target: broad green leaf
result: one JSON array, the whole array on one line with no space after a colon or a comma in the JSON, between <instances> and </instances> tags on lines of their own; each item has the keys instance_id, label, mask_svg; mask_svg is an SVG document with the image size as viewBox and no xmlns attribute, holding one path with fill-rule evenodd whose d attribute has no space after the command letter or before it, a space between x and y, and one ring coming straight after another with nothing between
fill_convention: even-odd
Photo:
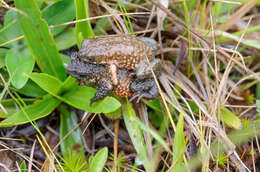
<instances>
[{"instance_id":1,"label":"broad green leaf","mask_svg":"<svg viewBox=\"0 0 260 172\"><path fill-rule=\"evenodd\" d=\"M75 31L75 29L73 28L71 28L67 30L58 35L55 39L57 47L59 51L62 50L68 49L69 48L76 44Z\"/></svg>"},{"instance_id":2,"label":"broad green leaf","mask_svg":"<svg viewBox=\"0 0 260 172\"><path fill-rule=\"evenodd\" d=\"M73 0L61 0L63 1L59 1L49 6L42 11L43 15L43 18L47 21L48 25L52 26L55 25L62 24L66 22L72 21L75 17L75 13L76 13ZM59 34L62 31L68 26L66 24L65 26L61 26L51 29L52 34L55 35Z\"/></svg>"},{"instance_id":3,"label":"broad green leaf","mask_svg":"<svg viewBox=\"0 0 260 172\"><path fill-rule=\"evenodd\" d=\"M61 124L60 122L60 139L64 141L60 144L61 148L61 149L63 156L70 156L68 155L72 153L71 151L74 151L80 159L85 159L84 148L84 147L82 139L82 135L79 125L77 128L73 128L78 125L78 120L76 115L75 112L71 111L69 111L68 106L67 106L64 104L60 106L59 107ZM71 133L68 135L66 134Z\"/></svg>"},{"instance_id":4,"label":"broad green leaf","mask_svg":"<svg viewBox=\"0 0 260 172\"><path fill-rule=\"evenodd\" d=\"M69 91L62 95L61 99L68 104L79 109L89 112L94 113L109 113L117 110L121 105L119 101L112 97L107 96L107 97L92 104L92 106L90 106L90 99L94 97L96 90L93 88L85 86L75 86L74 89L69 90Z\"/></svg>"},{"instance_id":5,"label":"broad green leaf","mask_svg":"<svg viewBox=\"0 0 260 172\"><path fill-rule=\"evenodd\" d=\"M25 76L25 74L29 74L32 72L34 65L35 62L34 59L26 49L24 50L19 50L15 48L13 48L8 51L5 59L6 63L6 65L9 75L10 76L12 85L18 89L22 88L26 83L28 79L29 78Z\"/></svg>"},{"instance_id":6,"label":"broad green leaf","mask_svg":"<svg viewBox=\"0 0 260 172\"><path fill-rule=\"evenodd\" d=\"M22 88L18 90L17 91L22 94L29 97L42 97L48 93L41 88L34 82L30 79L29 79L23 88Z\"/></svg>"},{"instance_id":7,"label":"broad green leaf","mask_svg":"<svg viewBox=\"0 0 260 172\"><path fill-rule=\"evenodd\" d=\"M100 150L98 152L91 161L90 163L89 172L102 172L105 164L107 160L108 153L108 149L106 148L107 147L103 148Z\"/></svg>"},{"instance_id":8,"label":"broad green leaf","mask_svg":"<svg viewBox=\"0 0 260 172\"><path fill-rule=\"evenodd\" d=\"M13 100L11 99L7 99L0 101L0 102L3 107L5 111L3 111L2 107L0 110L0 118L5 118L9 117L20 110L18 108L17 106ZM30 104L35 100L33 99L23 99L26 104L28 103Z\"/></svg>"},{"instance_id":9,"label":"broad green leaf","mask_svg":"<svg viewBox=\"0 0 260 172\"><path fill-rule=\"evenodd\" d=\"M241 121L237 116L227 109L226 108L222 108L221 111L221 116L220 116L224 123L230 127L232 127L238 129L241 125Z\"/></svg>"},{"instance_id":10,"label":"broad green leaf","mask_svg":"<svg viewBox=\"0 0 260 172\"><path fill-rule=\"evenodd\" d=\"M1 44L7 41L6 37L5 36L4 30L7 28L5 27L1 24L0 25L0 44Z\"/></svg>"},{"instance_id":11,"label":"broad green leaf","mask_svg":"<svg viewBox=\"0 0 260 172\"><path fill-rule=\"evenodd\" d=\"M133 144L138 155L138 157L143 164L146 171L156 171L153 169L153 165L154 163L150 161L148 157L144 140L143 135L141 129L137 123L135 122L134 117L136 117L136 115L130 104L127 104L122 107L124 123L125 123L127 130Z\"/></svg>"},{"instance_id":12,"label":"broad green leaf","mask_svg":"<svg viewBox=\"0 0 260 172\"><path fill-rule=\"evenodd\" d=\"M7 102L1 101L1 105L4 107L0 109L0 118L6 118L10 116L16 112L18 111L18 110L15 104L9 101Z\"/></svg>"},{"instance_id":13,"label":"broad green leaf","mask_svg":"<svg viewBox=\"0 0 260 172\"><path fill-rule=\"evenodd\" d=\"M18 18L20 25L23 31L26 42L31 52L35 58L38 65L42 72L47 73L56 77L63 81L66 77L65 69L55 43L53 37L50 33L48 26L45 20L42 18L41 13L34 0L29 0L23 1L19 0L15 0L15 7L20 10L23 14L19 13Z\"/></svg>"},{"instance_id":14,"label":"broad green leaf","mask_svg":"<svg viewBox=\"0 0 260 172\"><path fill-rule=\"evenodd\" d=\"M185 145L184 130L184 124L183 113L180 113L179 118L177 125L176 132L174 138L173 151L172 164L171 168L172 166L171 172L180 172L184 171L183 165L184 166L183 162L183 158L185 149Z\"/></svg>"},{"instance_id":15,"label":"broad green leaf","mask_svg":"<svg viewBox=\"0 0 260 172\"><path fill-rule=\"evenodd\" d=\"M5 65L5 58L6 54L9 50L4 48L0 48L0 68L4 67Z\"/></svg>"},{"instance_id":16,"label":"broad green leaf","mask_svg":"<svg viewBox=\"0 0 260 172\"><path fill-rule=\"evenodd\" d=\"M27 170L26 163L24 159L20 165L20 170L23 172Z\"/></svg>"},{"instance_id":17,"label":"broad green leaf","mask_svg":"<svg viewBox=\"0 0 260 172\"><path fill-rule=\"evenodd\" d=\"M5 118L9 117L15 113L19 111L19 109L15 103L14 100L10 99L5 99L1 101L0 102L3 107L5 111L4 112L2 108L0 108L0 118ZM27 104L29 104L34 103L32 102L36 99L25 99L24 97L23 101Z\"/></svg>"},{"instance_id":18,"label":"broad green leaf","mask_svg":"<svg viewBox=\"0 0 260 172\"><path fill-rule=\"evenodd\" d=\"M81 44L82 40L88 38L92 36L94 36L94 31L93 33L92 28L90 22L91 21L86 21L82 22L77 22L76 25L76 36L78 47L81 48ZM74 0L76 9L76 20L85 19L89 18L88 9L88 0Z\"/></svg>"},{"instance_id":19,"label":"broad green leaf","mask_svg":"<svg viewBox=\"0 0 260 172\"><path fill-rule=\"evenodd\" d=\"M121 108L117 109L116 111L109 113L105 113L104 115L109 118L112 119L117 119L121 118L122 114Z\"/></svg>"},{"instance_id":20,"label":"broad green leaf","mask_svg":"<svg viewBox=\"0 0 260 172\"><path fill-rule=\"evenodd\" d=\"M9 10L6 14L4 20L4 24L3 33L6 40L4 42L9 41L23 35L20 25L18 21L16 12L13 10ZM16 47L21 46L20 44L22 43L23 45L24 41L25 40L18 40L20 41L16 41L12 43L11 42L11 46L15 46ZM3 36L1 35L0 35L1 37Z\"/></svg>"},{"instance_id":21,"label":"broad green leaf","mask_svg":"<svg viewBox=\"0 0 260 172\"><path fill-rule=\"evenodd\" d=\"M93 88L85 86L79 86L75 83L75 79L71 77L68 77L63 83L56 78L50 75L43 73L32 73L32 74L28 76L44 90L62 101L72 106L88 112L97 113L109 113L114 111L118 109L121 105L119 101L112 97L107 97L102 100L95 102L90 108L90 102L91 98L93 98L96 92L97 91Z\"/></svg>"},{"instance_id":22,"label":"broad green leaf","mask_svg":"<svg viewBox=\"0 0 260 172\"><path fill-rule=\"evenodd\" d=\"M60 80L53 76L49 75L45 73L33 73L27 76L40 87L45 91L49 93L54 96L58 94L58 92L62 85L62 82Z\"/></svg>"},{"instance_id":23,"label":"broad green leaf","mask_svg":"<svg viewBox=\"0 0 260 172\"><path fill-rule=\"evenodd\" d=\"M4 127L18 125L28 123L28 122L42 118L50 114L61 102L61 101L49 95L47 95L41 100L35 101L34 104L30 105L27 106L22 109L14 114L8 118L0 122L0 127Z\"/></svg>"}]
</instances>

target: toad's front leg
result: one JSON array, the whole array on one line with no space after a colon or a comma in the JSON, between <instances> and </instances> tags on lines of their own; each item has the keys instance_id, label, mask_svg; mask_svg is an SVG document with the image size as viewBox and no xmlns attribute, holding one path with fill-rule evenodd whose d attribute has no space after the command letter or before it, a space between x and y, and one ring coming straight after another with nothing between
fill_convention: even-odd
<instances>
[{"instance_id":1,"label":"toad's front leg","mask_svg":"<svg viewBox=\"0 0 260 172\"><path fill-rule=\"evenodd\" d=\"M102 79L98 81L97 86L97 91L94 97L91 99L90 106L92 106L92 104L98 100L105 98L105 97L111 93L113 88L112 83L110 80Z\"/></svg>"}]
</instances>

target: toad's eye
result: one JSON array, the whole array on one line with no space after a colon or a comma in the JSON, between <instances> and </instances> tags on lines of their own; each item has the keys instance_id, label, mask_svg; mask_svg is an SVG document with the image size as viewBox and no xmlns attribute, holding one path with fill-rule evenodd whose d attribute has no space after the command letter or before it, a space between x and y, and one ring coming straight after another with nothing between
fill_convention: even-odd
<instances>
[{"instance_id":1,"label":"toad's eye","mask_svg":"<svg viewBox=\"0 0 260 172\"><path fill-rule=\"evenodd\" d=\"M92 63L97 62L96 59L97 58L90 57L86 57L86 60L89 62L94 62Z\"/></svg>"}]
</instances>

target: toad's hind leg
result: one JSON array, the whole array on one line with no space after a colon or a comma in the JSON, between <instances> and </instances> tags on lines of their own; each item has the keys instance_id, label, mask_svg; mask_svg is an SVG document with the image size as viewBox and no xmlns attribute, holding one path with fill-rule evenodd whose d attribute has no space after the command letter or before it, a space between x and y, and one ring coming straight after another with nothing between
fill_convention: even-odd
<instances>
[{"instance_id":1,"label":"toad's hind leg","mask_svg":"<svg viewBox=\"0 0 260 172\"><path fill-rule=\"evenodd\" d=\"M109 94L112 92L112 83L110 81L104 80L100 80L99 82L98 80L97 91L94 97L91 99L90 106L92 106L92 104L96 101L104 98Z\"/></svg>"}]
</instances>

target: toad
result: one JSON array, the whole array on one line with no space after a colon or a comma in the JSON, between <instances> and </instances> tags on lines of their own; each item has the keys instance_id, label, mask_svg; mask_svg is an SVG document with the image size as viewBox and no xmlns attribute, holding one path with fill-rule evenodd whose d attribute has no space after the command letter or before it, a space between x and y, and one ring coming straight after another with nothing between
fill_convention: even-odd
<instances>
[{"instance_id":1,"label":"toad","mask_svg":"<svg viewBox=\"0 0 260 172\"><path fill-rule=\"evenodd\" d=\"M118 68L116 76L118 79L117 85L114 85L110 76L109 69L108 65L90 63L86 61L81 59L75 52L71 57L71 63L67 66L67 70L70 75L78 79L83 80L88 82L86 83L94 83L97 89L95 96L91 100L90 106L94 102L105 97L109 94L112 93L121 97L128 97L126 98L133 97L129 100L131 101L136 98L138 103L141 98L145 98L150 99L157 97L158 91L154 78L136 78L128 69L122 68Z\"/></svg>"},{"instance_id":2,"label":"toad","mask_svg":"<svg viewBox=\"0 0 260 172\"><path fill-rule=\"evenodd\" d=\"M133 36L127 35L114 35L116 36L96 37L92 39L87 39L82 42L82 49L78 52L78 56L88 63L108 65L111 80L113 85L118 85L119 80L117 72L118 68L125 68L129 70L129 71L133 71L137 78L142 79L152 77L151 67L157 76L160 73L161 63L160 59L154 57L157 49L157 44L155 40L148 38L141 37L139 38Z\"/></svg>"}]
</instances>

